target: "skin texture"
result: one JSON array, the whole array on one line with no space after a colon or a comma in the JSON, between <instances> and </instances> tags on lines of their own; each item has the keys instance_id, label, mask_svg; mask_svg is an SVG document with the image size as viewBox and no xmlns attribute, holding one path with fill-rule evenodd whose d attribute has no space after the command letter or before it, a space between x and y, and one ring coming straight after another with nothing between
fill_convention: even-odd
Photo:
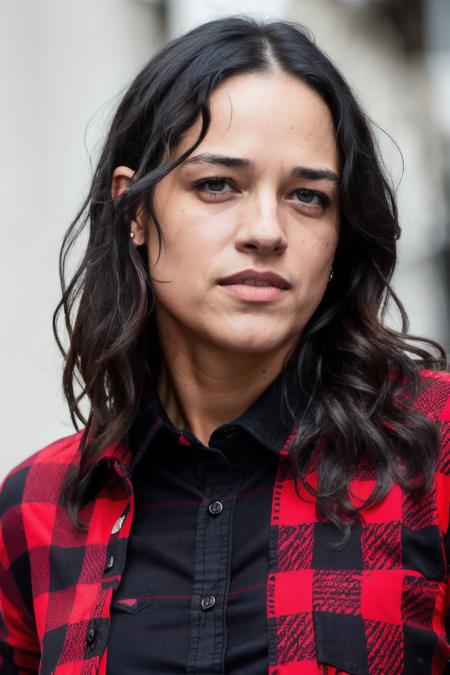
<instances>
[{"instance_id":1,"label":"skin texture","mask_svg":"<svg viewBox=\"0 0 450 675\"><path fill-rule=\"evenodd\" d=\"M151 220L141 217L130 225L135 234L134 244L147 244L150 270L157 299L157 321L164 357L158 391L171 419L182 428L190 428L206 445L213 428L242 414L279 373L284 360L301 338L302 330L320 302L328 284L339 235L339 199L337 182L327 178L316 179L293 177L290 172L297 166L327 170L339 176L339 161L331 115L325 103L310 87L292 76L275 70L269 73L242 74L229 79L211 94L212 119L207 135L189 159L206 152L251 160L252 167L231 167L204 162L192 164L185 162L157 184L153 202L166 239L158 259L158 240ZM289 281L292 287L273 301L250 302L235 297L217 283L219 279L249 268L275 272ZM115 169L112 182L113 198L126 188L134 172L123 165ZM200 120L186 134L171 156L177 157L199 136ZM194 184L205 179L214 180L201 187ZM328 202L324 205L314 192L320 192Z\"/></svg>"}]
</instances>

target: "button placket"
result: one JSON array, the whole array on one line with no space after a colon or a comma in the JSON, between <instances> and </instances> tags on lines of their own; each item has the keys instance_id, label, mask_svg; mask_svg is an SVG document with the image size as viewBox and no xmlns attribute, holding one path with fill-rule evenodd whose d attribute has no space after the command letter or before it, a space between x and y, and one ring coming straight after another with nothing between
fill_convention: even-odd
<instances>
[{"instance_id":1,"label":"button placket","mask_svg":"<svg viewBox=\"0 0 450 675\"><path fill-rule=\"evenodd\" d=\"M189 652L188 667L189 672L218 672L223 665L224 637L220 630L226 605L225 599L229 580L230 571L228 550L231 543L230 534L233 510L237 491L237 484L230 469L226 456L220 447L210 447L201 458L204 475L204 501L198 510L197 531L197 547L194 590L191 620L191 647ZM198 612L202 614L202 618L198 617Z\"/></svg>"},{"instance_id":2,"label":"button placket","mask_svg":"<svg viewBox=\"0 0 450 675\"><path fill-rule=\"evenodd\" d=\"M111 537L107 552L106 553L106 561L104 567L104 574L110 576L113 574L121 574L123 555L120 551L124 544L126 547L126 541L119 538L117 536L122 529L130 508L129 504L123 513L115 522L111 531Z\"/></svg>"}]
</instances>

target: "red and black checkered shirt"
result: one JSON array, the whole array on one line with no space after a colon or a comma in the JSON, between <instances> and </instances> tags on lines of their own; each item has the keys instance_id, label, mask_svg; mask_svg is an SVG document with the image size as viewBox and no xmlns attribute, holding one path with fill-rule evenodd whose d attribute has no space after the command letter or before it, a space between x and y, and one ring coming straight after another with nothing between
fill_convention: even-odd
<instances>
[{"instance_id":1,"label":"red and black checkered shirt","mask_svg":"<svg viewBox=\"0 0 450 675\"><path fill-rule=\"evenodd\" d=\"M318 517L314 499L301 488L297 493L292 465L288 453L289 435L279 450L271 504L267 581L265 594L268 635L268 675L311 675L345 673L360 675L443 674L450 655L446 625L449 597L448 583L450 479L450 375L422 371L422 388L414 407L438 423L441 437L441 448L432 491L421 499L413 500L396 483L382 502L362 512L363 519L353 526L349 545L339 550L329 548L337 533L332 525ZM94 468L97 489L80 514L90 523L86 532L75 530L58 502L62 481L69 466L78 462L81 432L57 441L38 452L8 474L1 491L0 594L0 673L55 675L106 674L112 602L120 588L124 570L110 567L111 551L126 550L132 525L136 520L135 495L131 472L134 455L127 441L106 447ZM376 478L365 468L354 474L350 488L355 501L369 496ZM314 484L321 455L319 450L308 461L308 480Z\"/></svg>"}]
</instances>

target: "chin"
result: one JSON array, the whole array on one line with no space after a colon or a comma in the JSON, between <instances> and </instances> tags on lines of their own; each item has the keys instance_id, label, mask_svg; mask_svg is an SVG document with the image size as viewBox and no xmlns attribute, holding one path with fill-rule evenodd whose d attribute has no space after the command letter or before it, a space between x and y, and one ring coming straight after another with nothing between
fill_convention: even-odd
<instances>
[{"instance_id":1,"label":"chin","mask_svg":"<svg viewBox=\"0 0 450 675\"><path fill-rule=\"evenodd\" d=\"M216 341L221 347L229 351L245 353L263 354L275 351L282 348L287 343L287 336L279 336L269 339L267 335L250 333L246 334L244 333L240 336L224 340L223 336Z\"/></svg>"}]
</instances>

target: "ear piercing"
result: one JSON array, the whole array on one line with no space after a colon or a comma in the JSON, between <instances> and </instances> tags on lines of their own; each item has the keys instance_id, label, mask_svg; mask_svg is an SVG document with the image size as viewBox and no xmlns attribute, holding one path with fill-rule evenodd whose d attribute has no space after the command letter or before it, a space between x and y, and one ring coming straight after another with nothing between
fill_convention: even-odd
<instances>
[{"instance_id":1,"label":"ear piercing","mask_svg":"<svg viewBox=\"0 0 450 675\"><path fill-rule=\"evenodd\" d=\"M135 237L135 232L131 231L130 234L130 238L134 239Z\"/></svg>"}]
</instances>

